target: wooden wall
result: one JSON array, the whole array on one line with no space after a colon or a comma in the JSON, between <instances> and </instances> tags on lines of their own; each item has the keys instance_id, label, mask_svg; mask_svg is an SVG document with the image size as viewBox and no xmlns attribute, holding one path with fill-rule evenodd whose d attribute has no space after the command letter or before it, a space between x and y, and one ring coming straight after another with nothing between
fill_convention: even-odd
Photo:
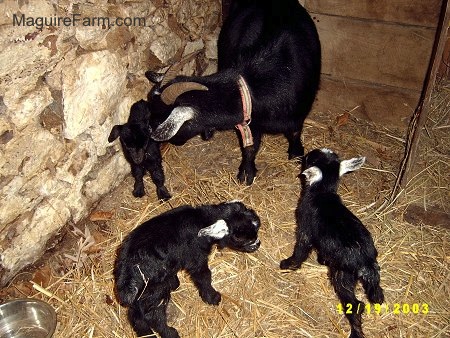
<instances>
[{"instance_id":1,"label":"wooden wall","mask_svg":"<svg viewBox=\"0 0 450 338\"><path fill-rule=\"evenodd\" d=\"M405 129L419 100L435 37L435 33L443 0L304 0L304 5L315 20L321 40L323 57L322 80L315 109L337 114L354 109L353 113L376 122Z\"/></svg>"},{"instance_id":2,"label":"wooden wall","mask_svg":"<svg viewBox=\"0 0 450 338\"><path fill-rule=\"evenodd\" d=\"M443 0L298 0L308 10L316 23L322 44L322 75L321 86L314 109L331 113L337 115L347 111L375 122L406 129L419 100L429 62ZM222 0L224 17L232 0Z\"/></svg>"}]
</instances>

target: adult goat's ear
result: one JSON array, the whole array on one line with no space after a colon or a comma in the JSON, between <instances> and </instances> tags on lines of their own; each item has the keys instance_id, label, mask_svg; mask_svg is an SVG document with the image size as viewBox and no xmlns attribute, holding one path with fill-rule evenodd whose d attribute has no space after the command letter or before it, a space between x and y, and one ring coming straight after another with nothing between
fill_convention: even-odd
<instances>
[{"instance_id":1,"label":"adult goat's ear","mask_svg":"<svg viewBox=\"0 0 450 338\"><path fill-rule=\"evenodd\" d=\"M360 169L365 162L366 157L357 157L348 160L344 160L340 162L340 166L339 175L341 176L348 172L354 171Z\"/></svg>"},{"instance_id":2,"label":"adult goat's ear","mask_svg":"<svg viewBox=\"0 0 450 338\"><path fill-rule=\"evenodd\" d=\"M108 142L112 142L117 139L120 135L123 125L115 125L112 129L108 138Z\"/></svg>"},{"instance_id":3,"label":"adult goat's ear","mask_svg":"<svg viewBox=\"0 0 450 338\"><path fill-rule=\"evenodd\" d=\"M208 227L206 227L201 229L198 233L198 237L203 237L207 236L216 239L221 239L224 237L229 234L229 229L227 224L224 219L220 219Z\"/></svg>"},{"instance_id":4,"label":"adult goat's ear","mask_svg":"<svg viewBox=\"0 0 450 338\"><path fill-rule=\"evenodd\" d=\"M307 184L311 186L312 185L317 182L321 181L323 176L322 173L322 172L318 167L314 166L303 171L301 174L304 175L306 180Z\"/></svg>"},{"instance_id":5,"label":"adult goat's ear","mask_svg":"<svg viewBox=\"0 0 450 338\"><path fill-rule=\"evenodd\" d=\"M173 109L168 118L157 127L151 134L151 138L159 142L166 141L173 137L178 131L185 122L190 120L194 118L195 114L194 108L189 107L181 106Z\"/></svg>"}]
</instances>

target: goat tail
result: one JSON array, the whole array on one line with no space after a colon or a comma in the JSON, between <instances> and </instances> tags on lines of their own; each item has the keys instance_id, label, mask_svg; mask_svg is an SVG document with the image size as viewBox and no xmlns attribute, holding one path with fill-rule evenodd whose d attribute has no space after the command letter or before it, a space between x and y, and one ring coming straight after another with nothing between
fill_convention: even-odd
<instances>
[{"instance_id":1,"label":"goat tail","mask_svg":"<svg viewBox=\"0 0 450 338\"><path fill-rule=\"evenodd\" d=\"M371 303L375 303L382 304L384 301L384 294L382 289L380 286L380 273L379 275L380 267L375 261L372 265L365 266L359 270L359 276L368 299Z\"/></svg>"}]
</instances>

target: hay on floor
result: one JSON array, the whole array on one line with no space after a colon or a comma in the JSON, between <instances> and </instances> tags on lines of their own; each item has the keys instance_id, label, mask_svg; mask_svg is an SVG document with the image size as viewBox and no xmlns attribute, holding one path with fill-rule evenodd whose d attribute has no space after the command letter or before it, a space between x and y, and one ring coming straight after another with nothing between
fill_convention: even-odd
<instances>
[{"instance_id":1,"label":"hay on floor","mask_svg":"<svg viewBox=\"0 0 450 338\"><path fill-rule=\"evenodd\" d=\"M168 187L174 197L168 202L160 204L156 199L153 184L146 179L147 196L141 199L133 198L131 177L100 203L90 220L75 226L66 236L66 244L57 250L38 270L20 275L2 294L3 298L30 296L47 300L57 309L58 325L55 337L135 337L126 319L126 309L119 306L114 296L112 271L116 248L127 233L146 219L183 204L203 204L238 199L255 209L261 217L261 248L253 254L236 253L230 250L214 250L210 257L214 288L222 293L222 303L216 307L203 304L188 276L180 272L181 286L173 293L169 311L169 321L183 337L209 338L300 337L348 337L349 323L337 310L338 301L328 280L326 267L319 265L314 254L295 272L281 271L278 267L280 260L290 255L294 242L295 221L294 212L300 192L297 163L286 159L287 142L280 136L265 136L257 161L258 175L252 187L238 184L235 178L240 159L240 151L233 132L216 133L210 143L195 139L182 147L167 146L164 150L165 168ZM448 213L448 180L449 138L448 133L449 87L443 86L441 95L435 99L436 109L427 125L424 147L416 175L394 205L387 205L389 195L403 151L404 142L402 133L357 119L345 111L337 119L328 112L313 112L304 128L305 148L330 147L344 159L359 154L367 156L367 163L360 171L347 175L342 179L340 193L347 206L361 218L373 235L378 249L382 284L386 297L386 305L363 316L363 327L367 337L445 337L450 335L450 313L449 230L438 225L405 223L403 215L408 204L420 202L426 208L438 206ZM357 296L367 303L360 286Z\"/></svg>"}]
</instances>

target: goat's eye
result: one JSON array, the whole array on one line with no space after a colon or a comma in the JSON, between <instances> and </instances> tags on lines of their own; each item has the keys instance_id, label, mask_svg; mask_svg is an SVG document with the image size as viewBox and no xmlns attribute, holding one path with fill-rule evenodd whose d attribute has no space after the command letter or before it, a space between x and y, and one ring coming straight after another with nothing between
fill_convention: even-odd
<instances>
[{"instance_id":1,"label":"goat's eye","mask_svg":"<svg viewBox=\"0 0 450 338\"><path fill-rule=\"evenodd\" d=\"M234 242L243 242L246 240L242 237L240 237L234 234L232 234L231 237Z\"/></svg>"}]
</instances>

